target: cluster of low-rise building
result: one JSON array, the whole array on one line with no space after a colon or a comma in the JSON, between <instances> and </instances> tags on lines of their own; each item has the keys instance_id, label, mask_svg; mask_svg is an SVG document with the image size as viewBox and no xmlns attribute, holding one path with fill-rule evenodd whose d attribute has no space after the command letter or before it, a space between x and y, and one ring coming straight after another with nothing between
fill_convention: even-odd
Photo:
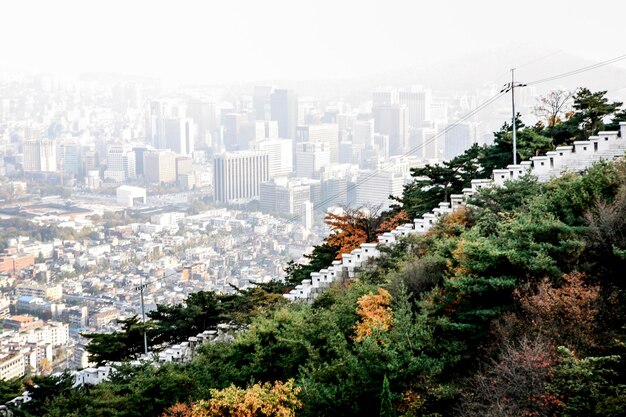
<instances>
[{"instance_id":1,"label":"cluster of low-rise building","mask_svg":"<svg viewBox=\"0 0 626 417\"><path fill-rule=\"evenodd\" d=\"M162 304L177 304L183 302L189 293L200 291L232 292L237 288L246 288L258 282L266 282L283 275L283 267L291 259L298 260L317 240L317 236L299 223L260 212L247 212L223 208L202 211L191 215L184 211L165 208L153 208L135 218L128 217L120 226L104 227L104 220L94 220L88 233L78 234L82 237L64 239L57 237L43 242L25 234L9 239L7 250L18 256L30 255L31 262L18 269L0 272L0 285L3 295L0 299L0 313L5 319L1 342L8 375L86 367L89 363L85 351L86 340L81 333L116 331L120 328L119 320L141 314L141 295L147 312ZM65 329L66 337L60 342L32 336L42 331L51 332L59 326ZM17 318L25 318L23 327L14 329ZM49 330L28 330L29 337L24 336L28 326ZM13 357L19 352L25 358L23 362ZM79 201L76 206L90 206Z\"/></svg>"}]
</instances>

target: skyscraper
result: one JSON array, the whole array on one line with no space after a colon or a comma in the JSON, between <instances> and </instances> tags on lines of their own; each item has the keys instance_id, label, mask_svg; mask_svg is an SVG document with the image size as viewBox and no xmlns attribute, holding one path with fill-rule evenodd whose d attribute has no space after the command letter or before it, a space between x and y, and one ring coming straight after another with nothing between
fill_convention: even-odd
<instances>
[{"instance_id":1,"label":"skyscraper","mask_svg":"<svg viewBox=\"0 0 626 417\"><path fill-rule=\"evenodd\" d=\"M320 169L329 165L330 163L330 150L328 144L324 143L302 142L296 144L296 177L316 178L318 176Z\"/></svg>"},{"instance_id":2,"label":"skyscraper","mask_svg":"<svg viewBox=\"0 0 626 417\"><path fill-rule=\"evenodd\" d=\"M402 195L403 187L403 176L398 173L386 171L374 172L376 173L366 172L362 173L357 182L356 193L356 206L368 206L380 207L381 210L387 210L392 202L389 198L390 195L397 196Z\"/></svg>"},{"instance_id":3,"label":"skyscraper","mask_svg":"<svg viewBox=\"0 0 626 417\"><path fill-rule=\"evenodd\" d=\"M228 152L214 156L214 187L215 201L220 202L229 203L248 200L259 197L260 193L260 184L269 180L269 157L267 152L259 151L240 151L236 152Z\"/></svg>"},{"instance_id":4,"label":"skyscraper","mask_svg":"<svg viewBox=\"0 0 626 417\"><path fill-rule=\"evenodd\" d=\"M469 123L458 123L458 124L449 125L445 132L444 147L444 159L451 159L461 154L471 147L472 143L471 127Z\"/></svg>"},{"instance_id":5,"label":"skyscraper","mask_svg":"<svg viewBox=\"0 0 626 417\"><path fill-rule=\"evenodd\" d=\"M304 205L311 200L311 187L309 183L300 179L296 180L289 180L286 178L279 178L261 184L260 193L260 200L261 210L274 213L282 213L302 215L304 211Z\"/></svg>"},{"instance_id":6,"label":"skyscraper","mask_svg":"<svg viewBox=\"0 0 626 417\"><path fill-rule=\"evenodd\" d=\"M66 175L69 174L76 178L82 177L83 175L82 148L80 142L75 139L65 139L57 145L57 155L59 164L59 170Z\"/></svg>"},{"instance_id":7,"label":"skyscraper","mask_svg":"<svg viewBox=\"0 0 626 417\"><path fill-rule=\"evenodd\" d=\"M135 153L130 145L122 144L114 144L109 146L107 154L107 168L104 172L104 179L111 179L117 182L123 182L128 179L136 177L136 168Z\"/></svg>"},{"instance_id":8,"label":"skyscraper","mask_svg":"<svg viewBox=\"0 0 626 417\"><path fill-rule=\"evenodd\" d=\"M242 131L244 129L244 125L248 119L247 115L243 113L230 113L223 116L223 125L224 129L223 136L223 140L226 151L231 151L246 150L243 142Z\"/></svg>"},{"instance_id":9,"label":"skyscraper","mask_svg":"<svg viewBox=\"0 0 626 417\"><path fill-rule=\"evenodd\" d=\"M193 119L184 117L174 117L170 118L166 118L163 123L165 136L165 147L173 151L182 155L191 155L194 149L194 130Z\"/></svg>"},{"instance_id":10,"label":"skyscraper","mask_svg":"<svg viewBox=\"0 0 626 417\"><path fill-rule=\"evenodd\" d=\"M390 156L402 154L409 149L408 143L409 137L408 115L406 106L397 104L395 105L383 105L373 108L374 122L374 128L377 133L383 134L389 136L389 152Z\"/></svg>"},{"instance_id":11,"label":"skyscraper","mask_svg":"<svg viewBox=\"0 0 626 417\"><path fill-rule=\"evenodd\" d=\"M255 113L255 119L261 121L270 120L271 116L271 96L273 91L273 87L269 86L255 86L253 96L253 106Z\"/></svg>"},{"instance_id":12,"label":"skyscraper","mask_svg":"<svg viewBox=\"0 0 626 417\"><path fill-rule=\"evenodd\" d=\"M188 105L187 111L187 115L193 119L195 127L195 136L197 146L201 147L204 146L211 147L213 142L212 138L219 126L217 116L216 105L212 100L208 100L191 100Z\"/></svg>"},{"instance_id":13,"label":"skyscraper","mask_svg":"<svg viewBox=\"0 0 626 417\"><path fill-rule=\"evenodd\" d=\"M298 120L298 101L297 96L292 90L282 89L276 89L271 95L271 119L278 122L279 137L283 138L294 139L296 136L296 132Z\"/></svg>"},{"instance_id":14,"label":"skyscraper","mask_svg":"<svg viewBox=\"0 0 626 417\"><path fill-rule=\"evenodd\" d=\"M432 95L430 90L425 90L413 89L409 91L399 91L399 103L406 106L408 115L408 124L410 127L415 129L423 127L424 121L431 120Z\"/></svg>"},{"instance_id":15,"label":"skyscraper","mask_svg":"<svg viewBox=\"0 0 626 417\"><path fill-rule=\"evenodd\" d=\"M330 153L330 162L335 163L339 162L339 132L337 124L319 124L315 125L298 126L297 131L297 142L327 143Z\"/></svg>"},{"instance_id":16,"label":"skyscraper","mask_svg":"<svg viewBox=\"0 0 626 417\"><path fill-rule=\"evenodd\" d=\"M398 94L396 90L392 89L383 89L372 92L372 107L385 106L393 105L398 103Z\"/></svg>"},{"instance_id":17,"label":"skyscraper","mask_svg":"<svg viewBox=\"0 0 626 417\"><path fill-rule=\"evenodd\" d=\"M144 171L144 177L146 182L159 184L164 183L171 183L176 182L176 159L177 155L173 152L168 150L153 150L144 152L144 161L143 165Z\"/></svg>"},{"instance_id":18,"label":"skyscraper","mask_svg":"<svg viewBox=\"0 0 626 417\"><path fill-rule=\"evenodd\" d=\"M293 170L293 163L292 140L288 139L270 139L252 143L252 150L264 151L268 153L269 175L271 179L280 176L288 176Z\"/></svg>"},{"instance_id":19,"label":"skyscraper","mask_svg":"<svg viewBox=\"0 0 626 417\"><path fill-rule=\"evenodd\" d=\"M23 168L24 172L57 172L56 141L57 140L44 138L42 139L34 139L25 141L23 145L23 156L24 154Z\"/></svg>"}]
</instances>

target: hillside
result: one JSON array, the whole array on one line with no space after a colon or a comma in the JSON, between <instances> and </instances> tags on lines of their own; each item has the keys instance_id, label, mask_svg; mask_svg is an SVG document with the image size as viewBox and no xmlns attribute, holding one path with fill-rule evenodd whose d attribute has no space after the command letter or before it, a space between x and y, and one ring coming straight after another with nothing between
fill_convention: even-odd
<instances>
[{"instance_id":1,"label":"hillside","mask_svg":"<svg viewBox=\"0 0 626 417\"><path fill-rule=\"evenodd\" d=\"M467 188L473 178L484 178L511 162L511 127L505 124L491 147L475 147L442 166L414 169L415 182L406 186L397 208L374 219L355 212L329 219L335 232L311 254L310 265L290 265L288 282L262 286L231 297L202 292L191 296L183 306L159 306L148 324L151 346L165 346L226 322L235 329L232 340L204 344L190 363L121 365L106 383L74 387L71 375L24 381L33 399L14 411L19 416L534 416L622 416L626 414L626 284L622 276L626 263L626 164L623 159L597 163L580 173L572 172L542 183L529 174L498 187L482 187L465 206L443 216L428 232L400 238L395 245L379 246L382 255L362 269L356 279L339 280L311 302L288 302L282 294L356 244L354 236L371 242L371 231L391 230L403 219L421 216L442 200ZM518 154L530 156L583 140L624 120L621 103L609 103L602 94L578 89L573 114L552 124L519 128ZM91 350L101 362L134 358L141 350L143 329L138 321L128 321L125 333L93 337ZM4 391L20 388L5 384Z\"/></svg>"}]
</instances>

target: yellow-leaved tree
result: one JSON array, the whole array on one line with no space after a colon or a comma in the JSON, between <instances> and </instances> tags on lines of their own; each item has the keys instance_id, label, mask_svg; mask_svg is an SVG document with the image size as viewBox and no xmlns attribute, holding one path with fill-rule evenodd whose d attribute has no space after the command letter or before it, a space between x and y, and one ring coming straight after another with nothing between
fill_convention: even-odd
<instances>
[{"instance_id":1,"label":"yellow-leaved tree","mask_svg":"<svg viewBox=\"0 0 626 417\"><path fill-rule=\"evenodd\" d=\"M173 406L164 413L162 417L266 417L295 417L296 410L302 407L301 401L297 398L300 388L294 385L294 380L290 379L286 382L277 381L273 384L269 383L251 385L246 389L239 388L233 385L221 390L211 389L211 400L201 401L192 406L191 415L188 407L180 404Z\"/></svg>"},{"instance_id":2,"label":"yellow-leaved tree","mask_svg":"<svg viewBox=\"0 0 626 417\"><path fill-rule=\"evenodd\" d=\"M355 327L355 341L361 342L367 337L371 335L374 329L379 329L385 331L389 330L393 322L392 310L390 306L391 300L391 296L389 292L382 288L378 288L378 294L366 294L360 297L357 302L358 306L356 312L360 318Z\"/></svg>"}]
</instances>

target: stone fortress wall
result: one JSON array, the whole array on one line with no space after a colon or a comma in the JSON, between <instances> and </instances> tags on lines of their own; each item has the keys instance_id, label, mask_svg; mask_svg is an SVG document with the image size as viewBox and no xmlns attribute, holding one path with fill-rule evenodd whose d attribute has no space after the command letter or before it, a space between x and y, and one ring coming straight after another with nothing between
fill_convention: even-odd
<instances>
[{"instance_id":1,"label":"stone fortress wall","mask_svg":"<svg viewBox=\"0 0 626 417\"><path fill-rule=\"evenodd\" d=\"M438 220L443 215L461 207L483 187L504 186L505 181L518 179L527 174L535 175L540 182L546 182L567 172L581 172L597 162L624 156L626 151L626 122L620 122L620 132L614 131L599 132L598 136L592 136L586 141L576 141L570 146L559 146L553 151L549 151L545 155L533 157L516 165L509 165L503 169L495 169L491 179L473 179L470 187L462 190L462 194L452 194L449 202L442 202L430 212L410 223L399 226L394 230L378 236L378 243L365 243L350 253L341 254L341 260L335 260L326 268L310 274L310 279L305 279L289 293L284 296L292 301L311 302L335 282L356 278L370 260L380 257L379 244L392 245L401 237L411 234L427 232Z\"/></svg>"}]
</instances>

